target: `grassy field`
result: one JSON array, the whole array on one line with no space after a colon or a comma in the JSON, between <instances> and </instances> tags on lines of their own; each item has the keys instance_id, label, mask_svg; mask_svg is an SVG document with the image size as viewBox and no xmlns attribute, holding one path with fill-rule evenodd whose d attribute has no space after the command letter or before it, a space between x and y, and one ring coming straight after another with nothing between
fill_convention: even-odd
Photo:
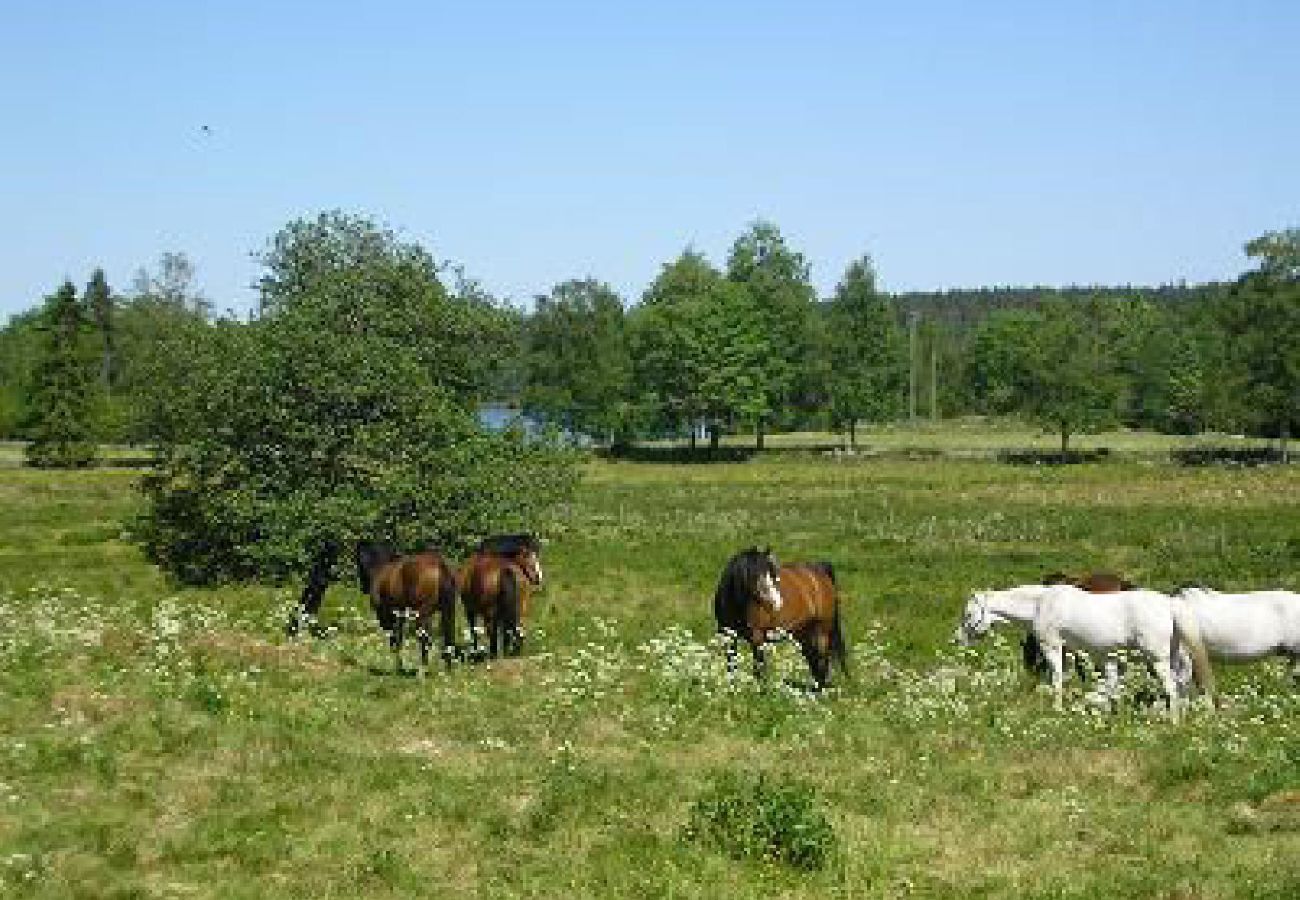
<instances>
[{"instance_id":1,"label":"grassy field","mask_svg":"<svg viewBox=\"0 0 1300 900\"><path fill-rule=\"evenodd\" d=\"M1028 581L1051 569L1112 568L1160 589L1193 579L1233 588L1300 585L1300 467L1190 470L1141 460L1066 467L1011 467L983 461L834 460L816 458L675 467L624 463L591 464L578 497L547 529L546 587L535 602L526 657L420 679L391 675L387 650L350 583L326 595L331 640L287 642L279 630L295 594L290 586L186 590L167 583L122 536L136 503L130 471L0 472L0 895L43 897L1041 897L1294 898L1300 891L1300 705L1280 663L1221 671L1226 706L1173 727L1143 701L1150 685L1137 675L1118 714L1096 712L1076 683L1062 714L1017 671L1018 649L1010 638L959 651L948 643L964 596L975 588ZM782 647L769 685L727 679L710 637L711 588L731 551L769 541L783 558L831 559L842 582L854 677L816 700L806 696L794 651ZM800 813L779 789L801 789L833 829L804 835L827 852L827 865L811 871L727 854L686 836L696 802L726 788L727 773L765 773L772 808L794 821Z\"/></svg>"}]
</instances>

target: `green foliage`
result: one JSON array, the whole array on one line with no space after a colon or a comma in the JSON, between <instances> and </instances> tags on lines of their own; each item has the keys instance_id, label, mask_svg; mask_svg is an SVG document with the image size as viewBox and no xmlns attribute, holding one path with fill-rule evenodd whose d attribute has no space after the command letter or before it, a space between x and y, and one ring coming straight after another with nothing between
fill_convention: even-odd
<instances>
[{"instance_id":1,"label":"green foliage","mask_svg":"<svg viewBox=\"0 0 1300 900\"><path fill-rule=\"evenodd\" d=\"M855 440L857 421L881 422L890 420L900 412L905 380L905 344L896 318L887 298L877 292L875 273L869 256L850 264L836 289L828 316L828 339L831 349L830 358L829 395L832 422L839 427L847 426Z\"/></svg>"},{"instance_id":2,"label":"green foliage","mask_svg":"<svg viewBox=\"0 0 1300 900\"><path fill-rule=\"evenodd\" d=\"M749 293L724 279L701 255L688 250L665 268L647 290L642 305L634 317L631 337L637 374L646 402L675 424L691 424L704 419L715 438L736 419L753 419L768 413L767 399L763 391L763 372L771 351L763 331L762 320Z\"/></svg>"},{"instance_id":3,"label":"green foliage","mask_svg":"<svg viewBox=\"0 0 1300 900\"><path fill-rule=\"evenodd\" d=\"M114 312L115 302L102 269L96 267L85 290L83 301L94 323L100 345L100 357L99 380L102 388L107 391L111 387L113 371L113 354L115 334L115 319Z\"/></svg>"},{"instance_id":4,"label":"green foliage","mask_svg":"<svg viewBox=\"0 0 1300 900\"><path fill-rule=\"evenodd\" d=\"M755 859L783 863L802 870L817 870L825 867L839 849L836 835L812 788L807 785L762 774L752 776L727 773L715 779L710 788L693 803L684 832L685 839L723 852L738 859Z\"/></svg>"},{"instance_id":5,"label":"green foliage","mask_svg":"<svg viewBox=\"0 0 1300 900\"><path fill-rule=\"evenodd\" d=\"M224 322L198 335L185 379L173 387L179 402L162 413L159 463L143 482L148 505L136 534L151 558L184 580L283 579L338 556L341 548L361 537L384 537L406 545L430 541L453 551L488 532L538 528L544 511L572 488L575 470L570 455L549 443L481 430L471 410L472 392L481 382L477 360L493 351L480 345L481 312L447 296L428 254L363 219L329 213L312 222L293 222L273 240L262 285L263 315L251 324ZM179 423L165 420L179 408Z\"/></svg>"},{"instance_id":6,"label":"green foliage","mask_svg":"<svg viewBox=\"0 0 1300 900\"><path fill-rule=\"evenodd\" d=\"M1010 311L995 314L979 330L973 342L970 377L990 411L1019 413L1060 435L1062 452L1067 449L1070 435L1095 431L1116 423L1125 383L1116 362L1115 333L1108 328L1111 309L1101 302L1086 307L1055 301L1034 312Z\"/></svg>"},{"instance_id":7,"label":"green foliage","mask_svg":"<svg viewBox=\"0 0 1300 900\"><path fill-rule=\"evenodd\" d=\"M759 441L761 446L763 421L770 411L783 409L799 397L813 397L822 393L819 386L808 383L807 378L817 371L816 367L809 368L805 362L813 356L811 323L816 295L811 283L808 265L803 255L791 249L777 227L769 222L757 221L735 241L728 256L727 280L744 287L757 313L759 325L756 337L764 343L760 366L752 373L756 389L766 410L759 416Z\"/></svg>"},{"instance_id":8,"label":"green foliage","mask_svg":"<svg viewBox=\"0 0 1300 900\"><path fill-rule=\"evenodd\" d=\"M1300 434L1300 261L1300 232L1294 231L1265 235L1246 245L1249 254L1260 259L1259 268L1244 275L1224 299L1218 310L1218 322L1227 346L1224 377L1239 392L1243 421L1252 433L1274 436Z\"/></svg>"},{"instance_id":9,"label":"green foliage","mask_svg":"<svg viewBox=\"0 0 1300 900\"><path fill-rule=\"evenodd\" d=\"M622 301L609 286L592 279L568 281L555 286L549 295L538 297L535 310L528 322L528 362L524 406L576 432L599 437L627 437L634 423L630 401L632 372Z\"/></svg>"},{"instance_id":10,"label":"green foliage","mask_svg":"<svg viewBox=\"0 0 1300 900\"><path fill-rule=\"evenodd\" d=\"M95 377L95 360L88 311L78 299L74 285L66 281L48 300L42 314L43 351L32 376L31 395L27 408L29 418L26 430L32 440L26 450L29 464L40 467L76 467L92 464L96 454L96 421L101 398Z\"/></svg>"}]
</instances>

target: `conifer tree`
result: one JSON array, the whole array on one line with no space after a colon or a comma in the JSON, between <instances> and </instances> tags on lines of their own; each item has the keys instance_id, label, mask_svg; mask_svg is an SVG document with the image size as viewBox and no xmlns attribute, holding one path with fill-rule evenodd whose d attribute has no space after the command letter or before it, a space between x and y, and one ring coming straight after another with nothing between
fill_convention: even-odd
<instances>
[{"instance_id":1,"label":"conifer tree","mask_svg":"<svg viewBox=\"0 0 1300 900\"><path fill-rule=\"evenodd\" d=\"M74 284L66 281L47 301L43 314L44 348L35 370L30 400L28 429L31 439L26 452L30 465L46 467L77 467L92 464L96 451L94 430L95 380L93 348L90 342L90 323L86 307L78 300Z\"/></svg>"}]
</instances>

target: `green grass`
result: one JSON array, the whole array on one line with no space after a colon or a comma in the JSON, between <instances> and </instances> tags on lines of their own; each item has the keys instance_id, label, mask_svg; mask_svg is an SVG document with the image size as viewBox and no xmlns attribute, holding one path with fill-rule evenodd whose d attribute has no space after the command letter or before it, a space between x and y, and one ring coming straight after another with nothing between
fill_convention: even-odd
<instances>
[{"instance_id":1,"label":"green grass","mask_svg":"<svg viewBox=\"0 0 1300 900\"><path fill-rule=\"evenodd\" d=\"M328 641L285 642L280 631L293 588L178 589L143 561L119 528L138 503L128 471L0 473L0 896L67 897L772 897L1295 897L1300 890L1300 825L1283 792L1300 788L1300 704L1279 663L1221 671L1228 707L1172 726L1141 702L1141 674L1119 714L1092 712L1076 687L1061 714L1017 672L1014 639L959 652L947 642L969 590L1030 580L1051 569L1111 568L1158 588L1196 578L1226 587L1300 586L1300 468L1186 470L1150 461L1026 468L971 461L785 459L703 467L592 463L576 501L547 528L546 587L536 600L525 658L419 679L390 675L387 648L350 583L330 589L325 610L337 633ZM795 652L782 646L770 685L728 680L710 637L711 588L730 552L769 541L783 558L832 559L843 588L855 679L817 700L807 698ZM833 827L835 852L813 872L684 839L692 814L731 772L797 785Z\"/></svg>"}]
</instances>

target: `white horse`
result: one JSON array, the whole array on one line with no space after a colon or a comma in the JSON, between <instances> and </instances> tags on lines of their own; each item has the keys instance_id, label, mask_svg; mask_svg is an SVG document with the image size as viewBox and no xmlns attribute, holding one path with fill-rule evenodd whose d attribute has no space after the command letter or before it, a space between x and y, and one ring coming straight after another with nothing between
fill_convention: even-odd
<instances>
[{"instance_id":1,"label":"white horse","mask_svg":"<svg viewBox=\"0 0 1300 900\"><path fill-rule=\"evenodd\" d=\"M1252 660L1274 655L1285 655L1292 661L1292 676L1300 681L1300 594L1291 591L1275 590L1244 593L1224 593L1200 587L1189 587L1179 591L1178 598L1195 615L1204 645L1212 657L1232 661ZM1186 681L1186 659L1175 659L1175 669L1180 681Z\"/></svg>"},{"instance_id":2,"label":"white horse","mask_svg":"<svg viewBox=\"0 0 1300 900\"><path fill-rule=\"evenodd\" d=\"M1004 590L977 592L967 602L955 639L967 645L1003 621L1027 625L1039 640L1051 670L1055 706L1059 710L1063 705L1064 653L1065 646L1096 656L1105 656L1106 680L1112 699L1118 690L1118 664L1112 652L1122 648L1139 649L1147 658L1168 699L1170 714L1176 720L1179 716L1179 695L1171 663L1181 647L1188 649L1194 681L1207 697L1213 697L1212 671L1194 616L1181 600L1150 590L1135 590L1093 595L1072 585L1025 585Z\"/></svg>"}]
</instances>

